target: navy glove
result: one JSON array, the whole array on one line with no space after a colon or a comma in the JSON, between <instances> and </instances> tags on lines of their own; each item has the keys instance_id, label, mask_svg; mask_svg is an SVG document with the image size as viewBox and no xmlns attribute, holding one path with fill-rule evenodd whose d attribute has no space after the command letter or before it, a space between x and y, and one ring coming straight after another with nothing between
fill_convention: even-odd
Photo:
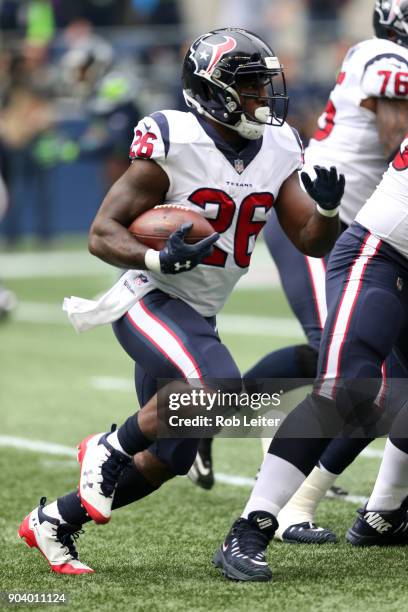
<instances>
[{"instance_id":1,"label":"navy glove","mask_svg":"<svg viewBox=\"0 0 408 612\"><path fill-rule=\"evenodd\" d=\"M326 216L335 216L344 192L345 182L345 178L343 174L338 175L336 167L332 166L329 170L323 167L315 165L314 169L316 173L316 177L314 182L306 172L301 172L301 177L304 187L311 198L317 203L319 212Z\"/></svg>"},{"instance_id":2,"label":"navy glove","mask_svg":"<svg viewBox=\"0 0 408 612\"><path fill-rule=\"evenodd\" d=\"M206 238L194 244L188 244L183 240L193 224L191 223L184 223L180 228L171 234L164 247L159 254L161 272L165 274L176 274L190 270L197 266L204 258L211 254L212 250L212 246L219 238L219 233L214 233Z\"/></svg>"}]
</instances>

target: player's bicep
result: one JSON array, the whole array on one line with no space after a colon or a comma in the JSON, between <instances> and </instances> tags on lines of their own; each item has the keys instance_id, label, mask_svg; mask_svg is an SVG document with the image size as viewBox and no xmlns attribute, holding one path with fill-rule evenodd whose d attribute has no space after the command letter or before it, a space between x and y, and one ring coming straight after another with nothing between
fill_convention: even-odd
<instances>
[{"instance_id":1,"label":"player's bicep","mask_svg":"<svg viewBox=\"0 0 408 612\"><path fill-rule=\"evenodd\" d=\"M109 219L114 220L126 227L141 213L163 202L169 186L169 180L164 170L153 161L139 159L132 163L127 170L110 189L102 203L95 220Z\"/></svg>"},{"instance_id":2,"label":"player's bicep","mask_svg":"<svg viewBox=\"0 0 408 612\"><path fill-rule=\"evenodd\" d=\"M303 229L314 212L315 208L314 202L302 188L300 184L298 171L289 176L282 185L277 199L275 203L275 208L280 225L288 237L296 247L302 250L301 235Z\"/></svg>"},{"instance_id":3,"label":"player's bicep","mask_svg":"<svg viewBox=\"0 0 408 612\"><path fill-rule=\"evenodd\" d=\"M400 145L406 133L408 124L408 100L381 98L377 100L377 109L376 118L380 141L383 147L386 159L389 160L394 156Z\"/></svg>"}]
</instances>

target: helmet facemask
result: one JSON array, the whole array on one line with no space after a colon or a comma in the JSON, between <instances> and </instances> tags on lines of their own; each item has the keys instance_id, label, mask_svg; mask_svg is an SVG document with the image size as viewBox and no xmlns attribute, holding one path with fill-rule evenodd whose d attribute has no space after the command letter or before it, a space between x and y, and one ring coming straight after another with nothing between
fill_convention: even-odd
<instances>
[{"instance_id":1,"label":"helmet facemask","mask_svg":"<svg viewBox=\"0 0 408 612\"><path fill-rule=\"evenodd\" d=\"M288 98L286 94L286 84L283 72L270 70L258 71L253 73L238 70L234 80L234 89L238 98L242 111L240 119L244 124L251 123L249 124L259 125L262 131L265 125L280 127L284 124L288 109Z\"/></svg>"}]
</instances>

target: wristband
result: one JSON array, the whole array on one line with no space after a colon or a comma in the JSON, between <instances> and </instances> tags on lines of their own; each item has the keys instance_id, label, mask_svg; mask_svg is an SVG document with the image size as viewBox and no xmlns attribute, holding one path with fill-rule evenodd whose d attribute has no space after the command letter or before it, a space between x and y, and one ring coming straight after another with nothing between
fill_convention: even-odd
<instances>
[{"instance_id":1,"label":"wristband","mask_svg":"<svg viewBox=\"0 0 408 612\"><path fill-rule=\"evenodd\" d=\"M148 249L145 254L144 261L147 269L154 272L161 272L160 257L160 252L153 249Z\"/></svg>"},{"instance_id":2,"label":"wristband","mask_svg":"<svg viewBox=\"0 0 408 612\"><path fill-rule=\"evenodd\" d=\"M334 209L328 210L323 208L318 204L316 204L316 206L318 213L325 217L330 218L335 217L338 213L339 209L339 205Z\"/></svg>"}]
</instances>

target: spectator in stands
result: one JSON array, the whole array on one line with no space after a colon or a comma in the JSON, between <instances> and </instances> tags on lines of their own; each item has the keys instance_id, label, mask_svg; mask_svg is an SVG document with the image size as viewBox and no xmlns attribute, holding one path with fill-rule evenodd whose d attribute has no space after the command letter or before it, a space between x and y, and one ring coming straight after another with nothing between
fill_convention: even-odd
<instances>
[{"instance_id":1,"label":"spectator in stands","mask_svg":"<svg viewBox=\"0 0 408 612\"><path fill-rule=\"evenodd\" d=\"M106 74L96 85L94 93L89 102L88 109L90 119L89 128L81 138L79 143L82 154L97 154L103 157L106 188L108 188L125 172L129 165L129 143L141 114L137 105L137 85L132 75L118 69L113 69Z\"/></svg>"},{"instance_id":2,"label":"spectator in stands","mask_svg":"<svg viewBox=\"0 0 408 612\"><path fill-rule=\"evenodd\" d=\"M96 84L107 72L112 65L114 57L112 46L103 38L95 33L92 24L87 20L82 18L74 21L65 29L64 36L67 48L60 61L59 67L60 79L58 87L58 96L69 99L71 104L75 103L81 107L84 101L88 100L95 90Z\"/></svg>"},{"instance_id":3,"label":"spectator in stands","mask_svg":"<svg viewBox=\"0 0 408 612\"><path fill-rule=\"evenodd\" d=\"M0 118L0 142L9 166L10 192L10 207L4 223L6 239L11 247L20 239L23 215L35 212L38 236L42 243L48 243L51 237L50 224L51 197L46 174L48 167L43 165L36 157L36 150L53 128L55 120L52 98L48 89L41 89L29 80L23 81L26 68L23 58L19 65L19 70L13 77ZM24 188L25 197L18 196Z\"/></svg>"},{"instance_id":4,"label":"spectator in stands","mask_svg":"<svg viewBox=\"0 0 408 612\"><path fill-rule=\"evenodd\" d=\"M0 140L0 222L5 215L8 207L8 195L7 184L9 175L7 159L4 148L2 146ZM16 297L14 293L5 287L0 278L0 322L5 320L7 317L15 307L17 303Z\"/></svg>"}]
</instances>

